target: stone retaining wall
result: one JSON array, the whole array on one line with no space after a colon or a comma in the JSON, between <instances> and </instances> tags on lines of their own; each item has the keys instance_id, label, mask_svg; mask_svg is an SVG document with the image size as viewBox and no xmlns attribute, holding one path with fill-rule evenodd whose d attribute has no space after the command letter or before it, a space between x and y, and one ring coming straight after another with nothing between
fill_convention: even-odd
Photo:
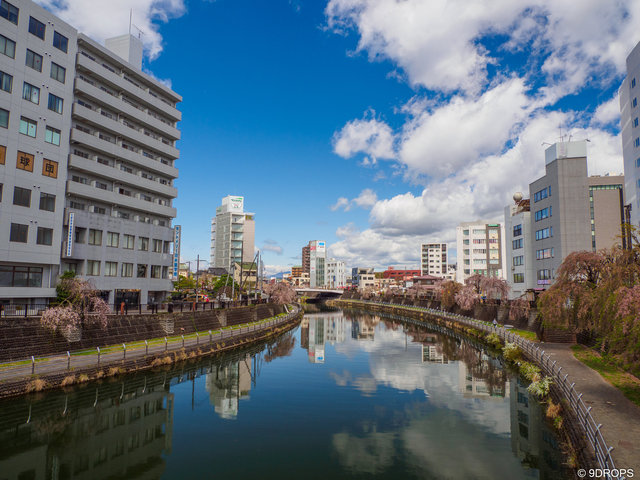
<instances>
[{"instance_id":1,"label":"stone retaining wall","mask_svg":"<svg viewBox=\"0 0 640 480\"><path fill-rule=\"evenodd\" d=\"M173 335L187 334L202 331L214 330L224 326L230 326L265 319L284 312L284 306L272 304L261 304L252 306L191 312L162 313L153 315L110 316L107 328L103 329L96 325L88 325L82 328L79 340L70 342L58 332L54 332L41 326L39 318L20 318L0 320L0 360L5 362L28 358L32 355L36 357L130 342Z\"/></svg>"}]
</instances>

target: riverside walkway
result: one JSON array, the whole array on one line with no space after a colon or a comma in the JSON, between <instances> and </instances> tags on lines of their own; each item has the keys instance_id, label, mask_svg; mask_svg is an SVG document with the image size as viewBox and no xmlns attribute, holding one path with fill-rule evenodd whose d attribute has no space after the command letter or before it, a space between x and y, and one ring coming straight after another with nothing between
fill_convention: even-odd
<instances>
[{"instance_id":1,"label":"riverside walkway","mask_svg":"<svg viewBox=\"0 0 640 480\"><path fill-rule=\"evenodd\" d=\"M596 372L575 358L568 344L557 344L529 341L501 326L495 327L490 323L462 315L431 308L372 301L341 299L337 303L349 303L404 310L408 313L424 314L465 325L487 332L495 332L506 341L516 343L528 357L536 361L545 373L552 377L555 386L566 400L577 419L602 471L597 478L604 478L610 480L625 480L640 475L640 408L627 399L619 390L608 383ZM621 474L622 470L633 469L633 473Z\"/></svg>"},{"instance_id":2,"label":"riverside walkway","mask_svg":"<svg viewBox=\"0 0 640 480\"><path fill-rule=\"evenodd\" d=\"M34 375L42 376L63 374L68 373L70 375L98 367L106 367L116 366L125 361L139 360L148 357L158 357L178 352L185 350L210 347L217 344L240 338L249 334L257 333L287 323L299 314L300 308L295 306L293 312L263 320L235 326L222 328L213 331L201 332L186 335L170 336L134 342L130 344L114 345L95 350L61 354L12 362L0 363L0 382L4 385L32 377Z\"/></svg>"}]
</instances>

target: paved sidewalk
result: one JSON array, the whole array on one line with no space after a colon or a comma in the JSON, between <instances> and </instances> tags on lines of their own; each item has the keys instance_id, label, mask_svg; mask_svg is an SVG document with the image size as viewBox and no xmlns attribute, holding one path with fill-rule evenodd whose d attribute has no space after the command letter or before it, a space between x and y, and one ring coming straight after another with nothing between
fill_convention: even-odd
<instances>
[{"instance_id":1,"label":"paved sidewalk","mask_svg":"<svg viewBox=\"0 0 640 480\"><path fill-rule=\"evenodd\" d=\"M575 358L569 344L561 344L545 343L540 346L555 360L563 367L563 373L568 373L571 382L575 382L575 389L583 394L583 400L586 405L592 407L592 416L597 422L602 424L601 431L608 444L614 448L611 454L617 469L634 469L635 475L640 475L640 408L629 400L617 389L604 380L599 373L593 370Z\"/></svg>"},{"instance_id":2,"label":"paved sidewalk","mask_svg":"<svg viewBox=\"0 0 640 480\"><path fill-rule=\"evenodd\" d=\"M147 355L147 351L144 345L131 349L127 349L126 354L122 348L115 352L109 353L101 353L98 365L98 354L72 355L69 364L69 357L65 354L46 357L46 361L35 362L35 374L41 375L58 374L68 372L70 376L79 370L101 366L115 366L123 360L143 359ZM184 338L184 344L185 348L201 346L205 348L211 344L219 343L251 333L262 331L266 329L286 322L297 315L297 311L258 325L252 325L214 332L210 338L209 333L201 333L199 338ZM30 361L27 365L9 366L5 364L0 364L0 381L7 382L17 381L29 377L32 373L32 365ZM182 340L170 341L166 346L164 342L148 346L148 356L149 355L162 355L166 350L167 354L181 350L183 346ZM176 334L167 336L174 338Z\"/></svg>"}]
</instances>

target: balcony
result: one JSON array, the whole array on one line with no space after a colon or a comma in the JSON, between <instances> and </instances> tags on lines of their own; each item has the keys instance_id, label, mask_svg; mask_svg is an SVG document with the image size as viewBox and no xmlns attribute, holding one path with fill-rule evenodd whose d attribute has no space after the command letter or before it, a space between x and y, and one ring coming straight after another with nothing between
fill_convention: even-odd
<instances>
[{"instance_id":1,"label":"balcony","mask_svg":"<svg viewBox=\"0 0 640 480\"><path fill-rule=\"evenodd\" d=\"M101 164L90 158L88 159L74 154L70 154L69 159L69 167L74 169L83 171L141 189L153 192L166 197L173 198L177 198L177 189L173 187L126 172L119 169Z\"/></svg>"},{"instance_id":2,"label":"balcony","mask_svg":"<svg viewBox=\"0 0 640 480\"><path fill-rule=\"evenodd\" d=\"M77 57L77 68L86 70L96 74L104 81L119 91L124 92L133 97L138 101L159 111L176 121L181 121L181 112L174 107L153 96L147 91L134 85L123 78L125 77L109 70L97 62L78 52Z\"/></svg>"},{"instance_id":3,"label":"balcony","mask_svg":"<svg viewBox=\"0 0 640 480\"><path fill-rule=\"evenodd\" d=\"M181 135L178 129L167 124L156 118L144 111L136 108L119 97L115 97L79 77L75 77L75 91L83 94L101 104L109 106L138 121L142 122L166 135L170 139L175 140L179 140Z\"/></svg>"},{"instance_id":4,"label":"balcony","mask_svg":"<svg viewBox=\"0 0 640 480\"><path fill-rule=\"evenodd\" d=\"M122 148L120 145L103 140L97 136L72 128L71 131L71 141L73 146L73 142L86 145L91 148L104 153L110 156L120 158L128 161L136 165L141 168L153 171L164 175L170 178L178 178L178 170L172 166L166 165L156 160L148 158L138 153Z\"/></svg>"},{"instance_id":5,"label":"balcony","mask_svg":"<svg viewBox=\"0 0 640 480\"><path fill-rule=\"evenodd\" d=\"M67 193L92 200L96 200L110 205L119 206L146 213L166 217L175 218L177 214L176 208L161 205L143 200L132 196L123 195L113 191L103 190L90 185L83 184L69 180L67 183Z\"/></svg>"},{"instance_id":6,"label":"balcony","mask_svg":"<svg viewBox=\"0 0 640 480\"><path fill-rule=\"evenodd\" d=\"M148 136L141 132L129 127L122 123L101 114L84 106L74 103L72 113L74 117L80 118L89 123L101 129L107 130L116 136L124 137L130 141L157 151L168 158L175 159L179 157L179 152L175 147L165 144L161 141Z\"/></svg>"}]
</instances>

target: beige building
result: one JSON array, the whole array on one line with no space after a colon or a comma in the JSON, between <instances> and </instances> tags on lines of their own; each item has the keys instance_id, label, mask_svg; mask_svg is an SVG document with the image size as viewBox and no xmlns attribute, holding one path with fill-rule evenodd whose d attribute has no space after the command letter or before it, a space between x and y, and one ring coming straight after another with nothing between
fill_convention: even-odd
<instances>
[{"instance_id":1,"label":"beige building","mask_svg":"<svg viewBox=\"0 0 640 480\"><path fill-rule=\"evenodd\" d=\"M244 196L228 196L223 198L221 206L217 207L216 214L211 223L211 250L210 265L216 268L224 268L230 272L234 263L245 262L252 262L255 254L255 214L244 211Z\"/></svg>"}]
</instances>

